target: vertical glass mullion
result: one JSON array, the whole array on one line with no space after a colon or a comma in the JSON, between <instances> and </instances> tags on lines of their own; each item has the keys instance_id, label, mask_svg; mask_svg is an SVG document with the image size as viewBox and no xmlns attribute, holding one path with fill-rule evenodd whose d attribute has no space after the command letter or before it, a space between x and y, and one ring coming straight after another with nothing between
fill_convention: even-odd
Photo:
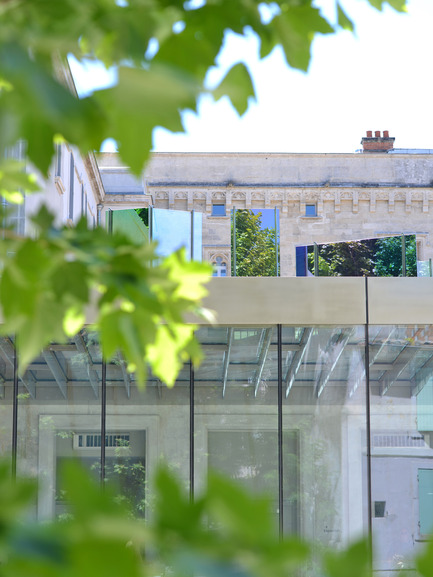
<instances>
[{"instance_id":1,"label":"vertical glass mullion","mask_svg":"<svg viewBox=\"0 0 433 577\"><path fill-rule=\"evenodd\" d=\"M278 491L279 513L278 518L280 539L283 535L284 520L283 501L283 422L282 399L283 392L282 381L282 324L277 324L277 356L278 392Z\"/></svg>"},{"instance_id":2,"label":"vertical glass mullion","mask_svg":"<svg viewBox=\"0 0 433 577\"><path fill-rule=\"evenodd\" d=\"M13 413L12 418L12 479L16 480L17 454L18 426L18 355L17 350L15 344L14 349L13 381L13 404L12 409Z\"/></svg>"},{"instance_id":3,"label":"vertical glass mullion","mask_svg":"<svg viewBox=\"0 0 433 577\"><path fill-rule=\"evenodd\" d=\"M368 536L371 546L372 540L372 489L371 466L371 418L370 405L371 401L370 394L370 371L369 348L370 344L369 337L369 313L368 290L368 277L365 277L365 305L366 313L365 336L365 353L364 357L365 367L365 381L366 403L366 439L367 473L368 522Z\"/></svg>"},{"instance_id":4,"label":"vertical glass mullion","mask_svg":"<svg viewBox=\"0 0 433 577\"><path fill-rule=\"evenodd\" d=\"M106 362L103 358L101 368L101 434L101 454L100 456L101 462L100 479L101 485L103 488L105 481L105 470L106 442L105 443L106 435Z\"/></svg>"},{"instance_id":5,"label":"vertical glass mullion","mask_svg":"<svg viewBox=\"0 0 433 577\"><path fill-rule=\"evenodd\" d=\"M190 479L190 498L192 502L194 499L194 461L195 457L194 450L194 367L192 361L190 361L190 425L189 440L190 448L189 446L190 458L190 469L189 473Z\"/></svg>"}]
</instances>

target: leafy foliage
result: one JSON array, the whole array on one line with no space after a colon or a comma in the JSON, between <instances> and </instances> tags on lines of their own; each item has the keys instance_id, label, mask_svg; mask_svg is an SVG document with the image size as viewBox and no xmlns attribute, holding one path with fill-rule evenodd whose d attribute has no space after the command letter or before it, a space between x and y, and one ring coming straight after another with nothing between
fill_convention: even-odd
<instances>
[{"instance_id":1,"label":"leafy foliage","mask_svg":"<svg viewBox=\"0 0 433 577\"><path fill-rule=\"evenodd\" d=\"M206 84L208 70L214 66L228 29L240 35L251 29L260 37L260 54L263 59L279 44L289 65L306 70L310 60L310 47L315 35L332 33L340 26L351 29L352 23L337 1L338 23L329 22L311 0L256 0L185 2L177 0L12 0L0 2L0 152L22 139L26 142L28 159L46 176L59 138L77 147L83 153L99 149L106 138L116 138L122 159L139 175L150 151L153 129L157 124L172 130L182 130L181 109L195 109L198 95L206 91L219 98L226 93L240 114L244 112L254 89L247 67L237 62L216 87ZM131 370L135 370L140 381L144 381L147 361L162 379L171 384L187 352L197 359L198 353L190 327L183 326L182 315L204 293L201 284L207 271L177 254L156 267L153 247L135 247L117 235L110 239L100 231L91 234L81 222L75 229L53 230L51 217L42 210L37 217L40 239L21 239L8 232L0 250L2 273L0 297L5 323L2 330L17 334L22 370L43 345L79 330L85 321L85 308L91 301L97 308L96 319L106 359L121 348ZM70 78L64 72L69 55L81 62L94 61L118 68L118 84L80 99L76 98ZM250 260L239 274L257 275L274 274L269 256L273 241L271 233L255 234L252 229L239 244ZM0 167L0 192L10 200L17 200L19 189L32 190L35 184L20 173L20 168L4 161ZM405 10L405 0L387 0L396 10ZM365 0L382 10L385 0ZM261 11L265 6L275 16L262 19ZM252 252L246 243L252 241L258 248Z\"/></svg>"},{"instance_id":2,"label":"leafy foliage","mask_svg":"<svg viewBox=\"0 0 433 577\"><path fill-rule=\"evenodd\" d=\"M113 576L136 577L147 575L188 575L195 574L216 576L286 577L310 566L313 559L313 547L295 537L279 538L270 513L270 503L265 499L251 496L236 484L215 475L210 476L207 491L192 502L179 483L163 468L158 472L155 484L155 507L150 520L146 523L130 516L123 502L119 504L107 486L103 492L77 464L68 463L62 473L71 513L63 519L39 524L29 522L28 511L36 497L36 484L28 480L11 483L7 466L0 467L0 538L1 574L5 577L70 577L78 575L85 577L109 577ZM371 576L367 542L361 541L338 553L325 552L318 561L321 574L331 577L339 577L355 573L359 577ZM428 566L429 553L420 560L420 567Z\"/></svg>"},{"instance_id":3,"label":"leafy foliage","mask_svg":"<svg viewBox=\"0 0 433 577\"><path fill-rule=\"evenodd\" d=\"M395 277L402 276L402 241L401 236L378 239L374 239L318 245L319 276L391 276ZM416 245L416 235L405 236L406 260L406 276L417 276ZM308 261L310 271L314 271L314 248L309 246Z\"/></svg>"},{"instance_id":4,"label":"leafy foliage","mask_svg":"<svg viewBox=\"0 0 433 577\"><path fill-rule=\"evenodd\" d=\"M374 253L374 241L351 241L347 242L320 245L319 250L319 276L366 276L372 273ZM308 254L310 269L314 269L314 252Z\"/></svg>"},{"instance_id":5,"label":"leafy foliage","mask_svg":"<svg viewBox=\"0 0 433 577\"><path fill-rule=\"evenodd\" d=\"M262 276L277 276L276 265L275 233L275 229L266 228L262 229L261 224L262 213L254 214L253 210L236 210L236 276L249 276L253 277Z\"/></svg>"},{"instance_id":6,"label":"leafy foliage","mask_svg":"<svg viewBox=\"0 0 433 577\"><path fill-rule=\"evenodd\" d=\"M180 576L195 574L216 577L284 577L314 572L325 577L372 577L371 553L367 539L351 543L341 550L320 550L294 536L279 538L270 511L270 502L247 492L236 483L211 474L206 490L192 502L184 488L166 469L159 469L154 484L155 495L152 514L146 522L130 515L124 501L119 502L109 486L102 490L76 463L66 462L62 472L63 483L67 492L70 514L60 519L42 523L32 522L30 513L37 495L37 484L28 478L11 482L9 470L5 463L0 464L0 552L2 577L96 577L133 577L173 575ZM433 564L433 541L428 541L414 560L414 567L422 577L431 577Z\"/></svg>"},{"instance_id":7,"label":"leafy foliage","mask_svg":"<svg viewBox=\"0 0 433 577\"><path fill-rule=\"evenodd\" d=\"M200 357L199 349L194 337L194 325L184 325L183 314L188 310L201 313L197 302L207 293L202 285L209 277L210 269L207 265L187 261L182 250L158 264L154 245L138 245L120 234L110 235L104 229L88 230L86 222L82 219L75 228L65 227L59 230L53 227L53 216L42 207L33 221L40 231L37 239L23 238L10 233L0 245L0 257L4 265L0 288L0 299L4 320L1 330L3 334L16 334L21 370L52 340L61 341L76 334L86 321L86 311L89 301L94 305L95 322L99 329L104 356L110 360L120 348L128 364L128 370L135 371L138 381L142 383L146 380L147 362L162 381L172 386L178 371L189 354L197 363Z\"/></svg>"},{"instance_id":8,"label":"leafy foliage","mask_svg":"<svg viewBox=\"0 0 433 577\"><path fill-rule=\"evenodd\" d=\"M374 271L377 276L391 276L396 277L402 275L402 239L400 235L396 237L390 237L383 239L376 240L375 264ZM406 276L417 276L416 249L416 235L411 235L406 237L405 241L406 255Z\"/></svg>"},{"instance_id":9,"label":"leafy foliage","mask_svg":"<svg viewBox=\"0 0 433 577\"><path fill-rule=\"evenodd\" d=\"M124 2L101 0L15 0L0 3L2 26L0 32L0 149L13 144L20 138L27 140L29 157L41 171L46 172L53 156L53 138L58 134L85 153L98 148L107 137L116 138L124 161L138 174L142 168L150 149L152 130L156 124L172 130L182 130L179 111L184 108L195 109L197 96L207 89L217 97L227 94L240 114L244 111L249 97L255 94L247 67L237 62L218 86L208 87L205 82L207 72L215 63L228 29L242 35L247 27L260 37L260 54L263 59L278 45L282 46L286 60L290 66L306 70L309 64L311 42L316 34L330 34L339 26L350 29L354 26L337 1L338 21L335 25L324 18L311 0L279 0L275 2L210 0L200 3L171 0L131 0ZM73 97L68 88L59 78L60 67L65 63L68 54L80 60L100 60L108 67L117 65L119 81L115 87L102 90L80 100ZM264 20L260 15L264 5L277 12L273 18ZM397 10L405 10L405 0L387 0ZM367 0L380 10L387 3L383 0Z\"/></svg>"}]
</instances>

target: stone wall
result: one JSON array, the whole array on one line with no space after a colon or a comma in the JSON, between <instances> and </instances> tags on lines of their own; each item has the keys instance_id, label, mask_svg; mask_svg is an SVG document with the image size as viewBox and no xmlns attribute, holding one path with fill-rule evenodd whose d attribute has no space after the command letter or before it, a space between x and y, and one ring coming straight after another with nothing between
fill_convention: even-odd
<instances>
[{"instance_id":1,"label":"stone wall","mask_svg":"<svg viewBox=\"0 0 433 577\"><path fill-rule=\"evenodd\" d=\"M131 176L117 155L109 153L99 156L99 165L106 192L104 203L105 208L114 208L152 205L156 208L203 211L203 257L215 263L216 256L224 257L230 271L230 213L232 209L280 209L281 276L295 276L295 246L387 236L394 234L417 234L418 260L433 258L431 235L433 227L429 212L433 199L433 154L400 154L395 150L390 154L379 153L357 154L228 154L155 153L140 179ZM225 204L226 216L212 216L212 204ZM315 206L316 216L306 216L306 204Z\"/></svg>"}]
</instances>

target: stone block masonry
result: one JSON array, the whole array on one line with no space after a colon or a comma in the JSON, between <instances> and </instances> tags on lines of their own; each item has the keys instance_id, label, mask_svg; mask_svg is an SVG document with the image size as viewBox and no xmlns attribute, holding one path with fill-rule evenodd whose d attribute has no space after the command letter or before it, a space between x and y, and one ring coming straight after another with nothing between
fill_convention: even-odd
<instances>
[{"instance_id":1,"label":"stone block masonry","mask_svg":"<svg viewBox=\"0 0 433 577\"><path fill-rule=\"evenodd\" d=\"M232 209L253 209L278 208L280 217L280 255L282 276L296 275L295 246L387 236L393 234L417 234L418 260L433 258L432 236L433 232L433 219L429 213L433 200L433 154L398 153L393 147L394 138L390 138L388 131L374 133L369 131L363 139L367 147L371 144L383 146L382 150L363 149L366 153L351 154L179 153L154 153L141 181L131 176L116 154L100 154L99 165L106 193L104 201L104 208L114 208L152 205L159 208L199 211L203 213L203 257L212 262L219 256L226 262L230 272L230 213ZM212 216L214 204L225 206L225 216ZM314 215L307 216L307 207L311 205L315 206Z\"/></svg>"}]
</instances>

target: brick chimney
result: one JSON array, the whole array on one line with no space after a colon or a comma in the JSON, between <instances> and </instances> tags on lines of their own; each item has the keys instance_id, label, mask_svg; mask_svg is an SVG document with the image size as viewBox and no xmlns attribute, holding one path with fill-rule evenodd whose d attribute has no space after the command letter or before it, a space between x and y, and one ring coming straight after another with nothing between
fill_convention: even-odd
<instances>
[{"instance_id":1,"label":"brick chimney","mask_svg":"<svg viewBox=\"0 0 433 577\"><path fill-rule=\"evenodd\" d=\"M362 138L361 143L363 147L363 153L385 153L393 149L393 146L395 139L394 137L389 137L389 131L383 131L383 137L380 131L375 131L373 138L372 131L367 131L366 136Z\"/></svg>"}]
</instances>

